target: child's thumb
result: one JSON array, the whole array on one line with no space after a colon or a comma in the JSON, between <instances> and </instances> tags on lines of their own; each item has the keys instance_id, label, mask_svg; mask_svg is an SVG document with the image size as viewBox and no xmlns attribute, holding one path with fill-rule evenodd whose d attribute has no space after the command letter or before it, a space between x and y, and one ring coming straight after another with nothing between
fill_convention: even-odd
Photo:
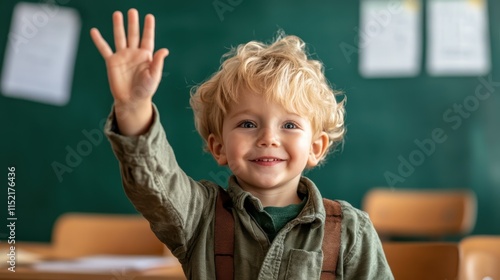
<instances>
[{"instance_id":1,"label":"child's thumb","mask_svg":"<svg viewBox=\"0 0 500 280\"><path fill-rule=\"evenodd\" d=\"M156 51L153 56L153 60L151 66L151 75L156 78L161 78L162 73L163 71L164 59L168 56L169 52L167 48L163 48Z\"/></svg>"}]
</instances>

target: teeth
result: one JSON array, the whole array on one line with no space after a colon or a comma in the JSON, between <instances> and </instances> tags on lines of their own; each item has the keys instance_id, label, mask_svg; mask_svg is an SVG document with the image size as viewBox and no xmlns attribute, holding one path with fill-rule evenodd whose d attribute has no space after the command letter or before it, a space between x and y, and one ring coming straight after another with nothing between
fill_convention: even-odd
<instances>
[{"instance_id":1,"label":"teeth","mask_svg":"<svg viewBox=\"0 0 500 280\"><path fill-rule=\"evenodd\" d=\"M257 161L271 162L272 161L278 161L278 159L258 159Z\"/></svg>"}]
</instances>

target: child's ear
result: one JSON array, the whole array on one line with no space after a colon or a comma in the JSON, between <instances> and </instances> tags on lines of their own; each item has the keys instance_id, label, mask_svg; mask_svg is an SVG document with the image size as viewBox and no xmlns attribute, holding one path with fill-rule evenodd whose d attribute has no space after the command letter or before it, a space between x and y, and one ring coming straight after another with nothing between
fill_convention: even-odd
<instances>
[{"instance_id":1,"label":"child's ear","mask_svg":"<svg viewBox=\"0 0 500 280\"><path fill-rule=\"evenodd\" d=\"M317 165L325 155L328 146L329 140L329 138L326 132L321 132L312 142L308 160L307 165L309 167L313 167Z\"/></svg>"},{"instance_id":2,"label":"child's ear","mask_svg":"<svg viewBox=\"0 0 500 280\"><path fill-rule=\"evenodd\" d=\"M219 165L227 165L227 160L223 143L213 134L210 134L207 140L207 144L210 151L216 161Z\"/></svg>"}]
</instances>

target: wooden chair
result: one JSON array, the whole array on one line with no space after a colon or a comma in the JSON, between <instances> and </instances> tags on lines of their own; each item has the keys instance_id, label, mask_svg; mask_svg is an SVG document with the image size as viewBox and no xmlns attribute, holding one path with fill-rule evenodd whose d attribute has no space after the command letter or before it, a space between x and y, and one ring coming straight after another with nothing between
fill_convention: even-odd
<instances>
[{"instance_id":1,"label":"wooden chair","mask_svg":"<svg viewBox=\"0 0 500 280\"><path fill-rule=\"evenodd\" d=\"M54 258L71 258L89 255L104 254L154 255L160 255L165 254L165 246L159 241L151 230L148 222L141 216L137 215L115 214L98 214L66 213L57 219L54 228L52 236L52 243L54 251Z\"/></svg>"},{"instance_id":2,"label":"wooden chair","mask_svg":"<svg viewBox=\"0 0 500 280\"><path fill-rule=\"evenodd\" d=\"M463 239L459 242L460 258L460 262L459 279L461 280L492 279L500 279L500 236L471 236Z\"/></svg>"},{"instance_id":3,"label":"wooden chair","mask_svg":"<svg viewBox=\"0 0 500 280\"><path fill-rule=\"evenodd\" d=\"M363 209L368 213L373 224L382 239L392 236L407 237L428 237L432 239L438 239L448 235L466 234L472 230L475 224L476 214L476 198L473 192L458 190L416 190L377 188L368 192L363 201Z\"/></svg>"},{"instance_id":4,"label":"wooden chair","mask_svg":"<svg viewBox=\"0 0 500 280\"><path fill-rule=\"evenodd\" d=\"M439 242L383 242L383 248L388 262L394 275L395 279L416 280L424 279L428 280L457 279L459 261L459 252L457 243Z\"/></svg>"}]
</instances>

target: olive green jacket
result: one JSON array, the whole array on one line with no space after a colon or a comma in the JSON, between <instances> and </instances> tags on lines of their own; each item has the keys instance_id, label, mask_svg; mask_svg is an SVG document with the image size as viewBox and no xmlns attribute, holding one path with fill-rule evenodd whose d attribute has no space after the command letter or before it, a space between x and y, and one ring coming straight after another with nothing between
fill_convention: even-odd
<instances>
[{"instance_id":1,"label":"olive green jacket","mask_svg":"<svg viewBox=\"0 0 500 280\"><path fill-rule=\"evenodd\" d=\"M146 134L136 137L125 137L115 132L113 112L109 117L105 127L105 132L120 163L122 179L125 192L136 208L150 222L152 230L180 261L188 279L215 279L214 252L214 225L215 203L219 187L215 183L207 181L196 181L186 175L178 165L171 147L167 141L164 131L159 121L158 110L154 107L155 115L153 125ZM307 195L307 202L300 214L293 220L284 226L271 243L259 224L248 213L248 207L254 207L253 210L262 211L263 207L258 199L240 188L235 178L231 177L228 184L228 192L234 204L233 211L235 222L234 266L235 279L288 279L319 279L323 258L321 249L324 231L325 213L320 193L312 181L302 176L297 192ZM340 201L343 213L340 253L337 265L337 279L394 279L384 255L380 241L366 213L356 209L346 202Z\"/></svg>"}]
</instances>

